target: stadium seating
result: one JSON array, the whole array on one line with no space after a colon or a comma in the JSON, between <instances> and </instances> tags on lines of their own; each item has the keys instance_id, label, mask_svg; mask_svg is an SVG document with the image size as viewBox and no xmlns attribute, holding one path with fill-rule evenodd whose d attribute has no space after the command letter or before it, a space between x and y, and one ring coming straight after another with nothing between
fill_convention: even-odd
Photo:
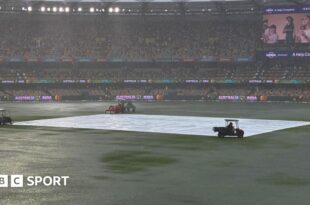
<instances>
[{"instance_id":1,"label":"stadium seating","mask_svg":"<svg viewBox=\"0 0 310 205\"><path fill-rule=\"evenodd\" d=\"M66 20L58 21L58 17L51 15L41 16L40 20L29 15L22 16L8 15L0 19L1 26L6 28L0 34L0 59L11 58L35 59L46 58L74 59L83 57L101 59L124 59L129 61L151 59L196 59L208 57L222 57L235 58L244 56L253 58L260 44L261 22L252 20L239 22L234 20L224 22L218 18L214 20L187 20L175 22L172 18L164 22L148 17L152 22L140 20L127 20L121 23L100 18L100 25L95 17L86 17L82 20L68 16ZM148 65L140 64L130 65L125 63L119 66L97 66L87 65L76 67L72 65L68 66L47 66L39 62L33 66L8 66L3 62L0 67L0 97L8 96L12 99L16 96L100 96L106 99L113 99L117 96L162 96L185 97L198 99L203 98L216 99L220 96L296 96L309 100L309 86L303 84L309 83L310 75L310 67L308 63L273 63L262 61L243 63L190 63L186 62L170 65L155 64ZM273 86L265 85L271 82Z\"/></svg>"},{"instance_id":2,"label":"stadium seating","mask_svg":"<svg viewBox=\"0 0 310 205\"><path fill-rule=\"evenodd\" d=\"M10 15L5 18L0 19L1 26L6 28L0 34L0 56L5 57L22 57L26 58L55 57L66 58L83 57L87 57L107 59L120 58L129 60L138 59L171 58L200 58L206 56L222 56L226 57L249 56L253 56L255 50L259 41L259 32L256 31L260 29L259 22L244 21L241 26L238 22L234 21L227 22L219 21L188 21L176 22L168 19L167 21L152 20L152 23L141 21L130 21L117 26L107 20L101 19L99 23L91 17L86 18L81 21L74 18L67 17L67 20L59 21L58 17L48 16L41 16L39 20L30 16L23 16L19 17ZM14 24L11 23L14 18Z\"/></svg>"}]
</instances>

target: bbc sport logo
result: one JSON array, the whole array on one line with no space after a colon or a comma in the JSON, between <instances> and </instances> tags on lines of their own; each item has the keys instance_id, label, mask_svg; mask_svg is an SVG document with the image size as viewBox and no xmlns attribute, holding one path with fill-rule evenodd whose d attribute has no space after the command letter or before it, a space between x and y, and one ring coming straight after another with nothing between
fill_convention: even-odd
<instances>
[{"instance_id":1,"label":"bbc sport logo","mask_svg":"<svg viewBox=\"0 0 310 205\"><path fill-rule=\"evenodd\" d=\"M13 188L42 186L51 187L49 186L56 187L67 186L68 182L69 176L29 176L25 177L22 175L0 175L0 188L6 188L11 187Z\"/></svg>"}]
</instances>

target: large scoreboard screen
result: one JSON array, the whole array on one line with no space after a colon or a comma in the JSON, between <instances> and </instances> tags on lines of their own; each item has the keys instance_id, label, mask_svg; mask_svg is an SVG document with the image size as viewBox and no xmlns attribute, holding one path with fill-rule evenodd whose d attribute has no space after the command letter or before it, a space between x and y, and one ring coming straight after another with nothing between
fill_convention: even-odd
<instances>
[{"instance_id":1,"label":"large scoreboard screen","mask_svg":"<svg viewBox=\"0 0 310 205\"><path fill-rule=\"evenodd\" d=\"M263 31L261 39L266 44L282 45L305 44L310 43L310 6L306 7L268 7L264 8L263 23Z\"/></svg>"}]
</instances>

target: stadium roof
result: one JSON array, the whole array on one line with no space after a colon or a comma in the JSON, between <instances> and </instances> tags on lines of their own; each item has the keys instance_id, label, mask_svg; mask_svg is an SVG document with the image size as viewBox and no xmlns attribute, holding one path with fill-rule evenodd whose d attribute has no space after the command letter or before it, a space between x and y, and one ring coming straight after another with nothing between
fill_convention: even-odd
<instances>
[{"instance_id":1,"label":"stadium roof","mask_svg":"<svg viewBox=\"0 0 310 205\"><path fill-rule=\"evenodd\" d=\"M69 3L128 3L132 2L141 3L153 3L174 2L186 2L184 3L193 2L223 2L221 3L230 2L239 2L240 4L245 3L250 3L254 5L258 4L263 5L268 5L289 4L310 4L310 0L0 0L0 3L16 3L14 4L23 3L31 4L34 3L44 3L51 2L68 4Z\"/></svg>"},{"instance_id":2,"label":"stadium roof","mask_svg":"<svg viewBox=\"0 0 310 205\"><path fill-rule=\"evenodd\" d=\"M148 0L144 1L140 0L21 0L19 1L30 2L60 2L71 3L73 2L84 3L103 2L103 3L108 2L144 2L181 2L177 0ZM186 2L192 2L194 1L203 2L222 1L247 1L245 0L186 0Z\"/></svg>"},{"instance_id":3,"label":"stadium roof","mask_svg":"<svg viewBox=\"0 0 310 205\"><path fill-rule=\"evenodd\" d=\"M253 13L260 12L264 6L277 5L310 5L310 0L0 0L0 11L19 12L23 12L27 11L38 12L44 7L44 12L56 13L66 12L85 13L83 14L91 13L120 14L133 14L146 13L157 14L169 13L174 14L201 13L211 13L228 14L241 12L248 13ZM117 8L117 12L109 12L110 10ZM55 12L53 10L55 7Z\"/></svg>"},{"instance_id":4,"label":"stadium roof","mask_svg":"<svg viewBox=\"0 0 310 205\"><path fill-rule=\"evenodd\" d=\"M105 3L110 2L114 3L117 2L124 3L128 2L149 3L172 2L233 2L248 3L269 5L272 4L303 4L310 3L310 0L0 0L0 2L17 2L15 3L22 2L30 3L43 2L51 2L72 3Z\"/></svg>"}]
</instances>

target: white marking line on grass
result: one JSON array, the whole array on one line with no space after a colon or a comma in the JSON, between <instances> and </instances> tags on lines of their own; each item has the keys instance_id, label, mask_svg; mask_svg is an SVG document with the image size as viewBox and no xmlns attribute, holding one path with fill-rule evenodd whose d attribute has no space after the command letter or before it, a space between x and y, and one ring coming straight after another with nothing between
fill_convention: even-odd
<instances>
[{"instance_id":1,"label":"white marking line on grass","mask_svg":"<svg viewBox=\"0 0 310 205\"><path fill-rule=\"evenodd\" d=\"M224 118L204 117L180 116L156 115L126 114L102 114L98 115L80 116L39 120L18 122L14 125L33 126L60 127L63 128L77 128L96 129L109 130L128 131L175 134L193 135L212 136L216 136L212 129L215 126L220 127L224 126ZM308 125L310 125L310 122L298 121L268 120L258 119L239 119L240 128L242 128L245 132L245 137L271 132L284 129Z\"/></svg>"}]
</instances>

